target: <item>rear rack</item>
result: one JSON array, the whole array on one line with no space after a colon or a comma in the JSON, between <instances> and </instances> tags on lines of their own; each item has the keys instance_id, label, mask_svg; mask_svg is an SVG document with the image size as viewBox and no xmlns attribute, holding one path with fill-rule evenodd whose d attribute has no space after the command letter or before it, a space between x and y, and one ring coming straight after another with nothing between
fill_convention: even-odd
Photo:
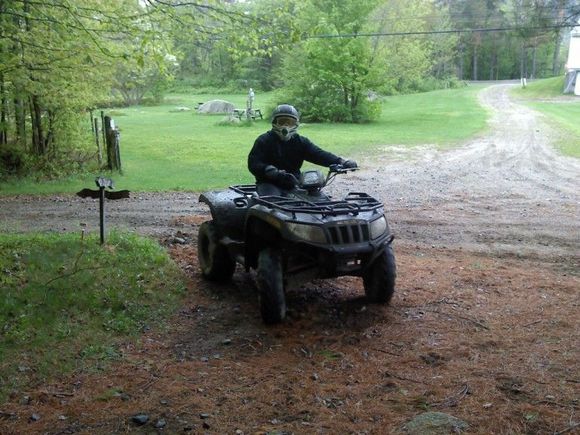
<instances>
[{"instance_id":1,"label":"rear rack","mask_svg":"<svg viewBox=\"0 0 580 435\"><path fill-rule=\"evenodd\" d=\"M380 209L384 205L366 193L358 192L349 192L343 200L331 201L318 201L314 202L303 199L291 198L279 196L256 196L256 185L236 185L229 188L248 198L251 197L254 203L277 209L294 214L299 213L320 214L323 216L333 216L350 214L355 215L362 212L368 212Z\"/></svg>"},{"instance_id":2,"label":"rear rack","mask_svg":"<svg viewBox=\"0 0 580 435\"><path fill-rule=\"evenodd\" d=\"M255 184L251 184L249 185L237 185L229 186L229 190L230 189L238 193L247 197L256 196L257 196L256 186Z\"/></svg>"}]
</instances>

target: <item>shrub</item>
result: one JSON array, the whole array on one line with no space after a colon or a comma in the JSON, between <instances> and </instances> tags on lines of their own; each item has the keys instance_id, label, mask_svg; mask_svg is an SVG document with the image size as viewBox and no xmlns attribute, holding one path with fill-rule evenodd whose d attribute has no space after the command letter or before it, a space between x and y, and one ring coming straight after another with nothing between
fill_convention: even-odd
<instances>
[{"instance_id":1,"label":"shrub","mask_svg":"<svg viewBox=\"0 0 580 435\"><path fill-rule=\"evenodd\" d=\"M427 77L420 81L414 84L413 88L418 92L427 92L442 89L451 89L466 86L466 83L453 76L439 78L431 77Z\"/></svg>"},{"instance_id":2,"label":"shrub","mask_svg":"<svg viewBox=\"0 0 580 435\"><path fill-rule=\"evenodd\" d=\"M24 172L26 159L25 155L23 151L13 146L8 146L8 147L0 149L0 179L5 179L7 176L20 175Z\"/></svg>"}]
</instances>

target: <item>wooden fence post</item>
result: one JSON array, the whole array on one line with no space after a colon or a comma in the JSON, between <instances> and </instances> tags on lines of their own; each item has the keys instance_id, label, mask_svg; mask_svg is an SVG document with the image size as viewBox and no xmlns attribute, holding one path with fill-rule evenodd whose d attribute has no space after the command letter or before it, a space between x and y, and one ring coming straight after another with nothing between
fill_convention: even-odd
<instances>
[{"instance_id":1,"label":"wooden fence post","mask_svg":"<svg viewBox=\"0 0 580 435\"><path fill-rule=\"evenodd\" d=\"M99 130L98 119L94 117L94 123L93 130L95 134L96 143L98 152L98 159L99 167L103 166L102 165L102 148L100 143L99 134Z\"/></svg>"},{"instance_id":2,"label":"wooden fence post","mask_svg":"<svg viewBox=\"0 0 580 435\"><path fill-rule=\"evenodd\" d=\"M111 170L117 170L121 171L120 151L119 149L120 135L119 131L115 128L114 121L108 116L104 116L104 135L106 139L107 157L107 168Z\"/></svg>"},{"instance_id":3,"label":"wooden fence post","mask_svg":"<svg viewBox=\"0 0 580 435\"><path fill-rule=\"evenodd\" d=\"M102 141L104 147L106 144L105 117L105 116L103 111L100 112L101 118L101 124L102 130L101 128L102 137Z\"/></svg>"},{"instance_id":4,"label":"wooden fence post","mask_svg":"<svg viewBox=\"0 0 580 435\"><path fill-rule=\"evenodd\" d=\"M113 131L114 139L115 162L115 166L118 171L122 173L121 159L120 154L120 133L119 131L116 127Z\"/></svg>"}]
</instances>

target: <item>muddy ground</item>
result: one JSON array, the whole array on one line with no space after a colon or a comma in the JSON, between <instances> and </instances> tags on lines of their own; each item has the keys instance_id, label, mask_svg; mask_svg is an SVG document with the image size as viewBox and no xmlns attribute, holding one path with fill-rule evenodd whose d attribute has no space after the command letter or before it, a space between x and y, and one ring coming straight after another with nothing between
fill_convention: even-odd
<instances>
[{"instance_id":1,"label":"muddy ground","mask_svg":"<svg viewBox=\"0 0 580 435\"><path fill-rule=\"evenodd\" d=\"M364 302L362 283L356 278L316 281L288 291L289 319L282 325L267 328L260 320L253 276L238 269L231 284L213 285L200 279L196 257L195 239L198 225L209 216L194 193L138 194L130 199L108 204L108 226L131 229L159 239L188 275L191 290L181 310L169 321L167 331L147 330L139 344L128 343L120 347L123 358L100 373L79 372L15 395L0 407L0 433L100 433L139 432L246 434L267 433L387 434L400 432L411 419L430 410L455 416L470 426L464 432L482 434L558 434L579 432L580 332L579 299L580 228L579 211L580 161L558 155L551 146L559 135L539 114L508 98L508 85L486 87L479 96L492 115L489 131L456 150L440 152L428 145L408 152L404 147L386 147L380 158L357 156L362 169L330 186L337 196L344 189L367 191L383 200L394 232L398 271L397 291L390 307L369 306ZM0 197L0 230L80 231L81 222L91 231L97 230L98 203L69 196L49 197ZM138 413L150 418L142 427L131 420Z\"/></svg>"}]
</instances>

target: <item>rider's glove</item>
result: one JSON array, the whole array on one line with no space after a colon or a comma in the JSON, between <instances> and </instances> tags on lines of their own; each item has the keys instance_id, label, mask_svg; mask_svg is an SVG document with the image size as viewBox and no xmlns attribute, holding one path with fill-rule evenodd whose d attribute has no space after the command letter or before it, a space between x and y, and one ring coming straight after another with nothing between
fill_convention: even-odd
<instances>
[{"instance_id":1,"label":"rider's glove","mask_svg":"<svg viewBox=\"0 0 580 435\"><path fill-rule=\"evenodd\" d=\"M277 176L279 172L279 170L275 167L271 165L267 165L264 171L264 173L265 177L270 180L273 181L275 181Z\"/></svg>"},{"instance_id":2,"label":"rider's glove","mask_svg":"<svg viewBox=\"0 0 580 435\"><path fill-rule=\"evenodd\" d=\"M286 170L280 170L273 166L269 164L266 168L264 173L266 177L275 184L282 188L290 190L294 188L298 183L298 181L294 175L285 171Z\"/></svg>"},{"instance_id":3,"label":"rider's glove","mask_svg":"<svg viewBox=\"0 0 580 435\"><path fill-rule=\"evenodd\" d=\"M280 170L276 178L276 184L285 189L291 190L292 189L298 184L298 181L294 175L283 170Z\"/></svg>"},{"instance_id":4,"label":"rider's glove","mask_svg":"<svg viewBox=\"0 0 580 435\"><path fill-rule=\"evenodd\" d=\"M345 160L341 158L340 160L340 164L341 164L343 168L348 169L358 168L356 161L352 160Z\"/></svg>"}]
</instances>

